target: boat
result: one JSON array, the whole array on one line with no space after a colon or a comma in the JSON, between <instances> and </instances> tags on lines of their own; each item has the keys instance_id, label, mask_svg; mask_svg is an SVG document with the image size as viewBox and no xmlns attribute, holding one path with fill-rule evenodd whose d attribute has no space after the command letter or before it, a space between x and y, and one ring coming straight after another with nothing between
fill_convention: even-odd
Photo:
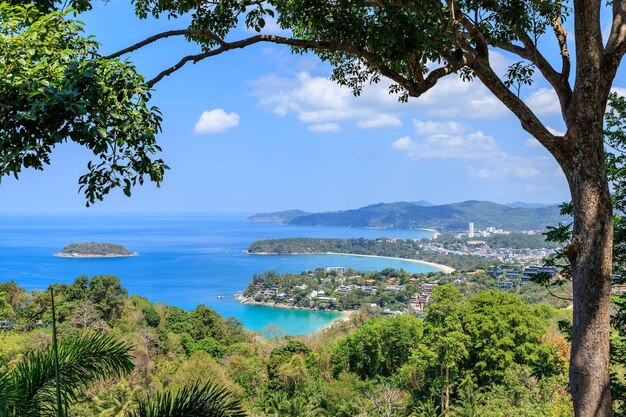
<instances>
[{"instance_id":1,"label":"boat","mask_svg":"<svg viewBox=\"0 0 626 417\"><path fill-rule=\"evenodd\" d=\"M226 297L227 296L219 295L221 296L217 296L217 299L225 299Z\"/></svg>"}]
</instances>

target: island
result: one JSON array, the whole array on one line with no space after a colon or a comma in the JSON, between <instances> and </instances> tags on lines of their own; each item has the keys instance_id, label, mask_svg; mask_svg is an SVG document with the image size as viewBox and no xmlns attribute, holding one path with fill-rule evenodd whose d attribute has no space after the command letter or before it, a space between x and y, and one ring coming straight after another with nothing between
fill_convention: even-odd
<instances>
[{"instance_id":1,"label":"island","mask_svg":"<svg viewBox=\"0 0 626 417\"><path fill-rule=\"evenodd\" d=\"M99 258L122 257L127 257L136 255L136 253L132 253L121 245L112 243L83 242L85 243L73 243L66 246L59 252L53 255L58 257L77 258Z\"/></svg>"}]
</instances>

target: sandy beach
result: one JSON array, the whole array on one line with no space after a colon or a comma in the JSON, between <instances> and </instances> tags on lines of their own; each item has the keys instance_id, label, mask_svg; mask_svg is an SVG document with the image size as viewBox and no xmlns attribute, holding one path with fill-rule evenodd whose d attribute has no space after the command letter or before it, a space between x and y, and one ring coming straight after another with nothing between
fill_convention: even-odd
<instances>
[{"instance_id":1,"label":"sandy beach","mask_svg":"<svg viewBox=\"0 0 626 417\"><path fill-rule=\"evenodd\" d=\"M455 271L455 269L449 266L426 261L405 258L382 256L375 255L353 254L346 253L324 252L298 253L291 253L287 254L281 253L252 252L244 251L251 255L266 255L281 256L304 255L334 255L345 256L364 257L386 259L405 261L423 264L431 266L438 269L442 272L447 274L451 273Z\"/></svg>"}]
</instances>

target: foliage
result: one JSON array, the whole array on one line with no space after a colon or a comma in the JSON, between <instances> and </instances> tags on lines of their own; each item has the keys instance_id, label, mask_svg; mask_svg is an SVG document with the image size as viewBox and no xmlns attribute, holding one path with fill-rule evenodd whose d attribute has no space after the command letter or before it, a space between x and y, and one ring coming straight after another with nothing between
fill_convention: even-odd
<instances>
[{"instance_id":1,"label":"foliage","mask_svg":"<svg viewBox=\"0 0 626 417\"><path fill-rule=\"evenodd\" d=\"M196 395L208 383L224 393L226 401L255 416L329 416L346 417L358 415L410 417L431 410L443 410L441 398L449 398L449 416L473 409L478 415L495 416L502 407L519 416L571 416L564 364L569 354L567 343L554 337L555 321L566 314L544 306L528 306L509 293L491 292L463 295L454 286L442 284L434 290L423 320L407 314L383 317L367 311L329 329L310 336L264 339L243 330L240 323L221 317L207 307L201 306L191 311L152 303L138 296L122 297L123 305L118 314L98 326L99 333L134 343L132 355L134 370L120 378L96 381L76 392L76 402L70 402L70 414L86 417L156 415L147 413L170 412L177 407L197 408ZM29 357L29 352L48 349L50 338L49 329L28 330L21 322L45 319L49 307L39 297L28 294L15 316L16 329L0 334L0 368L5 361L9 364L0 370L0 386L6 385L3 369L12 369ZM84 332L83 325L71 320L92 295L89 277L79 277L74 284L56 286L56 306L66 319L58 326L65 342L90 336L91 323ZM411 274L390 269L370 274L382 276L408 280ZM505 336L515 340L516 346L499 341ZM0 395L0 401L9 402L11 395ZM150 314L156 314L160 320L146 320ZM477 361L485 362L483 367L476 366ZM22 311L30 311L28 318Z\"/></svg>"},{"instance_id":2,"label":"foliage","mask_svg":"<svg viewBox=\"0 0 626 417\"><path fill-rule=\"evenodd\" d=\"M159 393L156 397L147 399L140 401L136 411L130 412L130 417L179 417L183 416L190 417L243 417L247 415L241 408L240 403L232 398L230 393L224 388L218 386L211 383L203 385L196 384L186 387L175 393L168 392L164 393Z\"/></svg>"},{"instance_id":3,"label":"foliage","mask_svg":"<svg viewBox=\"0 0 626 417\"><path fill-rule=\"evenodd\" d=\"M61 396L64 404L76 401L79 390L98 380L120 376L129 373L134 367L130 354L132 346L117 340L110 335L89 334L73 340L64 339L59 345L58 349ZM0 415L5 416L56 416L54 372L54 355L52 347L48 346L45 350L34 351L0 378Z\"/></svg>"},{"instance_id":4,"label":"foliage","mask_svg":"<svg viewBox=\"0 0 626 417\"><path fill-rule=\"evenodd\" d=\"M364 379L373 377L377 375L387 377L392 375L396 372L408 361L411 350L415 348L422 336L423 330L422 324L416 317L404 316L380 319L367 322L355 332L338 342L333 352L334 371L335 375L347 370L355 373Z\"/></svg>"},{"instance_id":5,"label":"foliage","mask_svg":"<svg viewBox=\"0 0 626 417\"><path fill-rule=\"evenodd\" d=\"M22 169L31 168L40 170L49 163L52 150L62 143L70 141L89 149L95 158L87 164L88 172L79 179L80 189L84 191L88 205L100 200L114 188L120 187L126 195L130 195L132 186L143 183L145 177L159 184L167 167L162 160L153 157L160 149L155 140L161 124L160 112L154 107L147 107L151 94L142 77L130 63L115 59L104 59L98 56L98 45L93 39L82 36L83 27L79 21L68 19L67 12L40 12L33 5L15 6L5 3L0 4L0 121L0 179L5 175L13 175L17 178Z\"/></svg>"},{"instance_id":6,"label":"foliage","mask_svg":"<svg viewBox=\"0 0 626 417\"><path fill-rule=\"evenodd\" d=\"M88 243L73 243L64 247L59 253L62 255L69 255L76 256L74 255L93 256L130 256L131 254L128 250L121 245L110 243L102 243L90 242Z\"/></svg>"}]
</instances>

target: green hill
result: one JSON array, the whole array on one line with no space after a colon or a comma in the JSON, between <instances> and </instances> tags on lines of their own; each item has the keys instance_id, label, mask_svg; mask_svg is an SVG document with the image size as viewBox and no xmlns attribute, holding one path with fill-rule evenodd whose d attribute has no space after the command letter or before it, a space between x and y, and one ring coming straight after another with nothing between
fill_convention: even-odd
<instances>
[{"instance_id":1,"label":"green hill","mask_svg":"<svg viewBox=\"0 0 626 417\"><path fill-rule=\"evenodd\" d=\"M119 257L132 256L132 253L122 246L122 245L110 243L84 242L86 243L73 243L64 247L59 253L55 254L55 256L66 257Z\"/></svg>"},{"instance_id":2,"label":"green hill","mask_svg":"<svg viewBox=\"0 0 626 417\"><path fill-rule=\"evenodd\" d=\"M523 207L513 207L485 201L466 201L458 203L430 206L421 206L411 202L380 203L352 210L312 214L296 217L287 223L297 225L318 226L337 226L383 228L433 228L450 231L468 230L468 222L474 222L477 229L483 229L491 226L516 231L528 229L533 230L543 229L548 225L554 225L563 220L559 213L559 207L555 206L531 208Z\"/></svg>"},{"instance_id":3,"label":"green hill","mask_svg":"<svg viewBox=\"0 0 626 417\"><path fill-rule=\"evenodd\" d=\"M251 216L247 218L248 221L259 222L276 222L283 223L288 222L298 217L309 215L311 213L301 210L296 209L292 210L289 210L277 212L265 213L258 214Z\"/></svg>"}]
</instances>

